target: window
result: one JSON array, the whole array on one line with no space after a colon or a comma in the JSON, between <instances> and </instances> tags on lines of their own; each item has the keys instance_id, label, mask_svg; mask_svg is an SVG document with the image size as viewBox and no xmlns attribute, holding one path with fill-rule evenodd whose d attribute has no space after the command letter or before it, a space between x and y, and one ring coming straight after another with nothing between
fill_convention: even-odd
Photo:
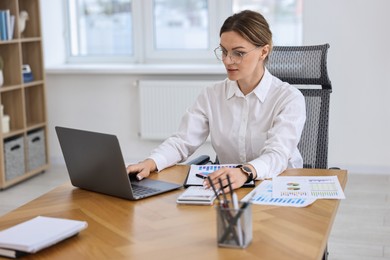
<instances>
[{"instance_id":1,"label":"window","mask_svg":"<svg viewBox=\"0 0 390 260\"><path fill-rule=\"evenodd\" d=\"M259 11L267 18L273 32L275 45L300 45L302 36L301 29L301 0L151 0L67 0L68 36L68 62L120 62L145 63L189 63L216 63L213 50L219 43L219 30L224 20L234 12L246 9Z\"/></svg>"},{"instance_id":2,"label":"window","mask_svg":"<svg viewBox=\"0 0 390 260\"><path fill-rule=\"evenodd\" d=\"M134 52L132 42L133 35L132 24L131 0L118 0L114 1L108 0L69 0L70 40L70 55L82 57L105 56L133 55Z\"/></svg>"},{"instance_id":3,"label":"window","mask_svg":"<svg viewBox=\"0 0 390 260\"><path fill-rule=\"evenodd\" d=\"M300 45L302 37L302 0L276 0L272 1L258 0L233 0L233 13L243 10L248 9L260 12L267 20L270 26L273 36L274 45Z\"/></svg>"},{"instance_id":4,"label":"window","mask_svg":"<svg viewBox=\"0 0 390 260\"><path fill-rule=\"evenodd\" d=\"M153 10L154 45L155 50L203 50L208 49L208 33L209 21L207 0L177 1L155 0ZM173 42L172 39L176 39Z\"/></svg>"}]
</instances>

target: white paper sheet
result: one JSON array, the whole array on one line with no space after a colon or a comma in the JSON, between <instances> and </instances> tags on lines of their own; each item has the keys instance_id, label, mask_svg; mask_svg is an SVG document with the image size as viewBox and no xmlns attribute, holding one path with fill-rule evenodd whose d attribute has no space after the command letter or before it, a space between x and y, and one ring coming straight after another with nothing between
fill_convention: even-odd
<instances>
[{"instance_id":1,"label":"white paper sheet","mask_svg":"<svg viewBox=\"0 0 390 260\"><path fill-rule=\"evenodd\" d=\"M272 194L274 198L305 198L328 199L345 199L345 196L338 179L337 176L279 176L274 178L273 179L273 194Z\"/></svg>"},{"instance_id":2,"label":"white paper sheet","mask_svg":"<svg viewBox=\"0 0 390 260\"><path fill-rule=\"evenodd\" d=\"M242 201L246 201L250 200L253 204L266 205L286 206L299 207L305 207L313 203L317 199L313 198L272 198L272 192L273 186L271 180L264 180L253 190L242 199Z\"/></svg>"},{"instance_id":3,"label":"white paper sheet","mask_svg":"<svg viewBox=\"0 0 390 260\"><path fill-rule=\"evenodd\" d=\"M217 165L209 164L207 165L191 165L191 166L185 185L192 186L203 186L204 179L201 178L196 175L199 174L206 176L211 173L224 167L233 168L238 164L225 164ZM253 180L250 182L243 185L245 186L251 187L255 184Z\"/></svg>"}]
</instances>

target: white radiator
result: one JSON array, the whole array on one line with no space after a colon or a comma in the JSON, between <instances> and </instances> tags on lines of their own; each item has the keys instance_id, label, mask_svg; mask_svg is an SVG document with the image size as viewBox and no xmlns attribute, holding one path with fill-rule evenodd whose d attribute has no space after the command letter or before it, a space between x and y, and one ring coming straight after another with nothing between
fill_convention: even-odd
<instances>
[{"instance_id":1,"label":"white radiator","mask_svg":"<svg viewBox=\"0 0 390 260\"><path fill-rule=\"evenodd\" d=\"M167 80L144 80L139 81L140 113L140 123L141 121L140 134L141 138L149 140L164 140L171 135L177 130L181 119L188 107L192 105L202 89L212 84L212 81L195 81Z\"/></svg>"}]
</instances>

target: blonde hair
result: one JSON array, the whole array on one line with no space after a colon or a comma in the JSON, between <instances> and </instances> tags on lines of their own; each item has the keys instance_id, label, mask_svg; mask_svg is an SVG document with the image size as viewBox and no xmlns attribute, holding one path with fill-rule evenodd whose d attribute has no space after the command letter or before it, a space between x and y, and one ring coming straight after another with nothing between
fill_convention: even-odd
<instances>
[{"instance_id":1,"label":"blonde hair","mask_svg":"<svg viewBox=\"0 0 390 260\"><path fill-rule=\"evenodd\" d=\"M272 33L266 20L260 13L253 11L249 10L245 10L238 13L234 14L226 19L220 30L220 36L225 32L233 31L238 33L245 39L254 45L260 47L264 46L268 44L270 47L269 55L271 53L272 47ZM267 62L269 54L264 61Z\"/></svg>"}]
</instances>

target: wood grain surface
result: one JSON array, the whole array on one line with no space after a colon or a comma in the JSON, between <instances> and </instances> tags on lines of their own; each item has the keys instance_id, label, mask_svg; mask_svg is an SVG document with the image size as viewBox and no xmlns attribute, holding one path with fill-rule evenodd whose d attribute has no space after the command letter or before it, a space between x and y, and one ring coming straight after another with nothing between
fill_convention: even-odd
<instances>
[{"instance_id":1,"label":"wood grain surface","mask_svg":"<svg viewBox=\"0 0 390 260\"><path fill-rule=\"evenodd\" d=\"M69 183L65 183L40 197L5 215L0 218L0 230L11 226L39 215L88 221L89 226L77 236L27 257L35 259L189 259L293 259L301 260L321 259L339 206L339 200L318 200L310 206L304 208L252 205L253 229L253 241L246 249L221 248L217 246L216 231L216 214L214 206L178 205L175 200L183 191L181 189L138 201L130 201L76 188ZM317 176L337 175L341 185L344 189L347 182L347 172L342 170L291 169L281 174L292 176ZM182 165L169 168L157 174L153 174L151 178L183 183L189 167ZM252 189L242 188L237 191L238 198L242 198Z\"/></svg>"}]
</instances>

